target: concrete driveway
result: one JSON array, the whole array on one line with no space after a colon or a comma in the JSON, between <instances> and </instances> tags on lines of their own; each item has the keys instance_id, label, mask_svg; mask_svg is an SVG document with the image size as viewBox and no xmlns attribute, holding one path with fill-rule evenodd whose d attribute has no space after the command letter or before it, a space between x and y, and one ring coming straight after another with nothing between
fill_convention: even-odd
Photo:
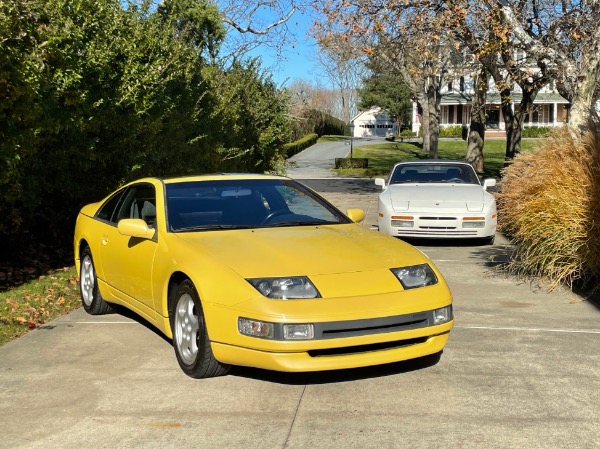
<instances>
[{"instance_id":1,"label":"concrete driveway","mask_svg":"<svg viewBox=\"0 0 600 449\"><path fill-rule=\"evenodd\" d=\"M124 313L93 318L80 309L0 348L0 448L183 448L408 448L518 448L571 449L600 448L600 308L574 294L560 291L548 294L541 288L489 271L511 251L505 240L491 246L416 243L442 270L454 294L456 325L439 363L415 361L365 369L294 375L237 367L226 377L204 380L191 380L180 371L170 343L135 317ZM341 208L361 207L368 211L364 226L375 225L377 191L371 180L309 180L305 181Z\"/></svg>"}]
</instances>

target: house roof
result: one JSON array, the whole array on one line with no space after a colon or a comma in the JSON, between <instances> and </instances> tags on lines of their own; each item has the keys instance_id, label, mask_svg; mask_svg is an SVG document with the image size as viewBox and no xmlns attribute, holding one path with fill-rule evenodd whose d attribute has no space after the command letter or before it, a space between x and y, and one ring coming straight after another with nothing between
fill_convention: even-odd
<instances>
[{"instance_id":1,"label":"house roof","mask_svg":"<svg viewBox=\"0 0 600 449\"><path fill-rule=\"evenodd\" d=\"M370 115L374 116L377 121L377 119L384 120L390 120L392 116L389 111L380 107L373 107L367 110L359 112L355 117L353 117L351 121L359 120L362 116L366 116Z\"/></svg>"},{"instance_id":2,"label":"house roof","mask_svg":"<svg viewBox=\"0 0 600 449\"><path fill-rule=\"evenodd\" d=\"M447 93L442 95L441 104L444 105L470 104L472 101L472 94L452 92L454 93ZM538 93L534 102L534 104L554 103L565 104L569 104L568 100L564 99L559 93ZM500 96L498 93L488 93L486 97L486 104L501 104ZM511 94L512 103L520 103L522 99L522 92L515 92Z\"/></svg>"}]
</instances>

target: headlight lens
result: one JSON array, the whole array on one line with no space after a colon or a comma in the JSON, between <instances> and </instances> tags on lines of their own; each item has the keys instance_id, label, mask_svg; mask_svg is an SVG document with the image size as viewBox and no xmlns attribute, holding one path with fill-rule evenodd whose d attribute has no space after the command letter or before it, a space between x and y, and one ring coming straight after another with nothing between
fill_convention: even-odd
<instances>
[{"instance_id":1,"label":"headlight lens","mask_svg":"<svg viewBox=\"0 0 600 449\"><path fill-rule=\"evenodd\" d=\"M396 268L391 270L400 281L404 289L409 289L427 286L437 284L438 280L435 274L429 265L425 264Z\"/></svg>"},{"instance_id":2,"label":"headlight lens","mask_svg":"<svg viewBox=\"0 0 600 449\"><path fill-rule=\"evenodd\" d=\"M463 218L462 227L465 228L481 228L485 227L485 217L465 217Z\"/></svg>"},{"instance_id":3,"label":"headlight lens","mask_svg":"<svg viewBox=\"0 0 600 449\"><path fill-rule=\"evenodd\" d=\"M313 324L283 324L283 336L284 340L309 340L314 338L314 328Z\"/></svg>"},{"instance_id":4,"label":"headlight lens","mask_svg":"<svg viewBox=\"0 0 600 449\"><path fill-rule=\"evenodd\" d=\"M309 340L314 339L315 335L314 324L310 323L302 324L278 323L267 322L249 318L238 317L238 331L243 335L265 339L284 341L287 340Z\"/></svg>"},{"instance_id":5,"label":"headlight lens","mask_svg":"<svg viewBox=\"0 0 600 449\"><path fill-rule=\"evenodd\" d=\"M434 325L445 324L453 319L453 314L452 305L448 306L434 310L433 316L434 320Z\"/></svg>"},{"instance_id":6,"label":"headlight lens","mask_svg":"<svg viewBox=\"0 0 600 449\"><path fill-rule=\"evenodd\" d=\"M320 298L320 294L307 277L303 276L296 277L262 278L246 279L252 285L262 294L266 297L273 299L280 299L284 300L291 299L301 299Z\"/></svg>"},{"instance_id":7,"label":"headlight lens","mask_svg":"<svg viewBox=\"0 0 600 449\"><path fill-rule=\"evenodd\" d=\"M238 320L238 329L241 334L260 338L273 339L275 336L275 327L273 323L266 322L240 317Z\"/></svg>"}]
</instances>

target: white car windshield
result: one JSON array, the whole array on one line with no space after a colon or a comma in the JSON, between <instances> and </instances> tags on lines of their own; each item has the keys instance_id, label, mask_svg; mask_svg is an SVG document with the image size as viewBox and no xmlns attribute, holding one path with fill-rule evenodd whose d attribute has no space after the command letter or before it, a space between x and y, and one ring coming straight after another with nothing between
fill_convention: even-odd
<instances>
[{"instance_id":1,"label":"white car windshield","mask_svg":"<svg viewBox=\"0 0 600 449\"><path fill-rule=\"evenodd\" d=\"M471 166L463 164L410 164L402 165L397 165L390 177L389 184L414 183L451 183L480 184L479 179Z\"/></svg>"}]
</instances>

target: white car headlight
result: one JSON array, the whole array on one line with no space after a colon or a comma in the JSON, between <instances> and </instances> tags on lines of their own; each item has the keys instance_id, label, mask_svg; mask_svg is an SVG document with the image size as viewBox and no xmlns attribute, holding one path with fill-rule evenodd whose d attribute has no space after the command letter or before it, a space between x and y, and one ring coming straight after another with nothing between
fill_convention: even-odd
<instances>
[{"instance_id":1,"label":"white car headlight","mask_svg":"<svg viewBox=\"0 0 600 449\"><path fill-rule=\"evenodd\" d=\"M266 278L260 278L246 279L252 285L262 294L267 298L287 300L288 299L302 299L319 298L321 297L316 288L306 276L298 276L294 277Z\"/></svg>"},{"instance_id":2,"label":"white car headlight","mask_svg":"<svg viewBox=\"0 0 600 449\"><path fill-rule=\"evenodd\" d=\"M437 284L438 280L435 274L429 265L424 264L414 266L395 268L391 270L401 283L404 289L409 289Z\"/></svg>"}]
</instances>

